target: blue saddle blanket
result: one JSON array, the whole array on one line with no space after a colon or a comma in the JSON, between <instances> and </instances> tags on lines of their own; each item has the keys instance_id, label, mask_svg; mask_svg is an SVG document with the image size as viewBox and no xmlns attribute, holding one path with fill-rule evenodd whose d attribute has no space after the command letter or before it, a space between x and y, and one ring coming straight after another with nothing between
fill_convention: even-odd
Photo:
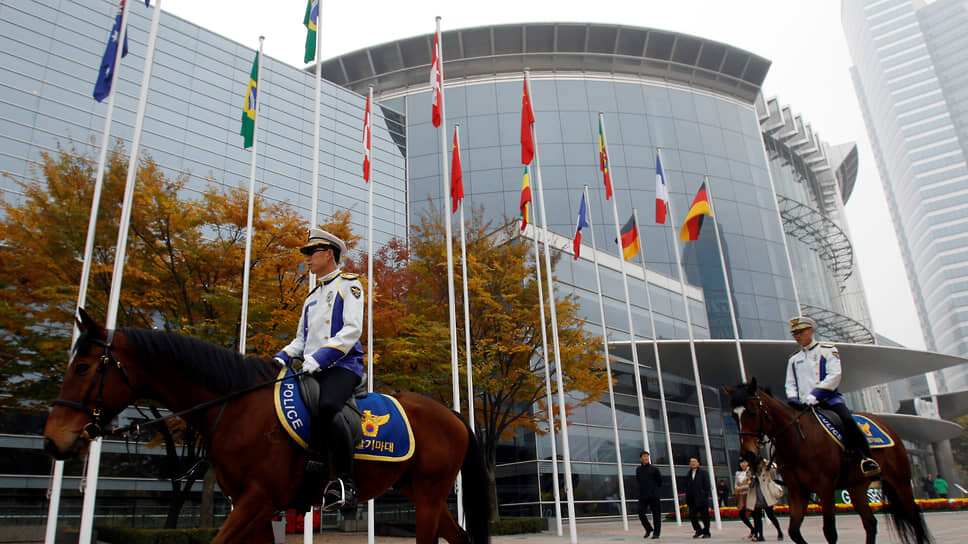
<instances>
[{"instance_id":1,"label":"blue saddle blanket","mask_svg":"<svg viewBox=\"0 0 968 544\"><path fill-rule=\"evenodd\" d=\"M371 393L356 401L362 417L351 411L352 415L360 419L363 436L355 451L355 458L360 459L396 462L407 460L413 455L415 445L411 426L406 414L396 399L383 394ZM278 419L291 438L304 449L309 449L311 441L310 416L302 397L295 377L278 381L275 386L274 402ZM287 377L292 375L291 369L283 369Z\"/></svg>"},{"instance_id":2,"label":"blue saddle blanket","mask_svg":"<svg viewBox=\"0 0 968 544\"><path fill-rule=\"evenodd\" d=\"M885 448L894 446L894 441L885 431L872 420L865 416L857 414L851 414L854 420L865 436L871 448ZM828 419L819 411L814 411L815 416L825 430L838 445L842 450L844 447L844 441L841 429L834 426L832 422Z\"/></svg>"}]
</instances>

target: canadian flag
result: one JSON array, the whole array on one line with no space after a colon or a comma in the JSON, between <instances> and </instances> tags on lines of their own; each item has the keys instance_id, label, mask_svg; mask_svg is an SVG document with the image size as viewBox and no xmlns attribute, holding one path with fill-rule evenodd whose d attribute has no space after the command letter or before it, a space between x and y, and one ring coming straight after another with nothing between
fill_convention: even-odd
<instances>
[{"instance_id":1,"label":"canadian flag","mask_svg":"<svg viewBox=\"0 0 968 544\"><path fill-rule=\"evenodd\" d=\"M370 89L367 99L364 117L363 128L363 162L362 166L364 181L370 182L371 147L371 103L372 89Z\"/></svg>"},{"instance_id":2,"label":"canadian flag","mask_svg":"<svg viewBox=\"0 0 968 544\"><path fill-rule=\"evenodd\" d=\"M439 128L442 118L442 66L440 42L440 36L439 31L435 34L430 81L433 91L432 120L434 126Z\"/></svg>"}]
</instances>

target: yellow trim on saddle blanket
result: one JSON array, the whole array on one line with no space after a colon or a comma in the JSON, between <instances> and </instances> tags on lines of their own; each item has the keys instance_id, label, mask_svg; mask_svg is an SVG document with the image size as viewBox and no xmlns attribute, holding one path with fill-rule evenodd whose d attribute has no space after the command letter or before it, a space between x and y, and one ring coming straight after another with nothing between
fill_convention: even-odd
<instances>
[{"instance_id":1,"label":"yellow trim on saddle blanket","mask_svg":"<svg viewBox=\"0 0 968 544\"><path fill-rule=\"evenodd\" d=\"M372 414L370 409L366 409L366 399L361 399L357 401L366 416L360 421L364 432L364 437L356 447L360 449L367 449L371 451L378 451L381 446L390 442L380 440L379 433L379 428L390 420L392 412L384 414ZM389 462L401 462L411 458L415 450L415 442L411 425L407 415L396 398L389 395L379 395L393 403L402 421L402 425L406 428L409 447L408 451L402 456L392 456L375 453L362 453L358 451L353 455L355 459ZM368 425L373 428L368 429Z\"/></svg>"},{"instance_id":2,"label":"yellow trim on saddle blanket","mask_svg":"<svg viewBox=\"0 0 968 544\"><path fill-rule=\"evenodd\" d=\"M310 450L307 440L309 435L309 417L299 392L295 377L287 380L280 381L275 384L273 396L277 417L281 425L295 442L304 449ZM280 393L284 383L286 387L287 401L292 400L293 406L283 407ZM279 371L277 379L282 379L290 369L284 368ZM304 429L305 439L301 436L294 426Z\"/></svg>"}]
</instances>

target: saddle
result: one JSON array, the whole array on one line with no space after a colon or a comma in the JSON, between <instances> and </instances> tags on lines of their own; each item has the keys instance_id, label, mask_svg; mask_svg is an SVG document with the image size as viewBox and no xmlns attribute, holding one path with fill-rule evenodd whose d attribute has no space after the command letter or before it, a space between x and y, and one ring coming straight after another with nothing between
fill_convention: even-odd
<instances>
[{"instance_id":1,"label":"saddle","mask_svg":"<svg viewBox=\"0 0 968 544\"><path fill-rule=\"evenodd\" d=\"M813 414L824 429L842 450L845 449L844 430L844 421L833 411L816 405L813 409ZM863 433L868 443L871 448L885 448L895 446L892 438L872 420L863 415L852 414L854 421Z\"/></svg>"},{"instance_id":2,"label":"saddle","mask_svg":"<svg viewBox=\"0 0 968 544\"><path fill-rule=\"evenodd\" d=\"M344 432L352 439L352 444L358 444L363 438L361 411L358 406L357 399L365 399L368 395L364 380L357 386L339 413L335 415L332 423L341 427ZM298 387L304 403L309 412L311 422L319 417L319 384L317 380L311 379L306 375L300 375L298 379Z\"/></svg>"}]
</instances>

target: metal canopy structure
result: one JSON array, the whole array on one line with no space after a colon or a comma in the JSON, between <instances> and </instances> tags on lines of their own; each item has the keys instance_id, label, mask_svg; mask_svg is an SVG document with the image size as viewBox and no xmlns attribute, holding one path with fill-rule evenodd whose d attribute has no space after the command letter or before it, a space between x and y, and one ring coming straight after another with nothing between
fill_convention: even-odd
<instances>
[{"instance_id":1,"label":"metal canopy structure","mask_svg":"<svg viewBox=\"0 0 968 544\"><path fill-rule=\"evenodd\" d=\"M838 282L839 287L842 291L853 270L853 251L849 238L837 224L815 209L807 205L777 194L777 200L785 233L798 239L818 253L825 264L831 271Z\"/></svg>"},{"instance_id":2,"label":"metal canopy structure","mask_svg":"<svg viewBox=\"0 0 968 544\"><path fill-rule=\"evenodd\" d=\"M754 103L770 65L769 60L729 45L685 34L663 30L607 24L549 22L483 26L443 32L444 69L449 82L484 77L491 79L500 74L520 74L526 67L536 72L577 73L586 77L590 73L621 75L670 81L731 96L748 104ZM410 92L415 88L429 87L428 75L433 46L433 34L426 34L369 47L324 61L322 69L323 78L362 94L370 84L380 96L392 96L396 90Z\"/></svg>"},{"instance_id":3,"label":"metal canopy structure","mask_svg":"<svg viewBox=\"0 0 968 544\"><path fill-rule=\"evenodd\" d=\"M861 323L845 315L839 314L828 309L801 303L802 314L809 315L817 321L817 332L820 338L831 339L857 344L875 344L875 338L873 332Z\"/></svg>"}]
</instances>

